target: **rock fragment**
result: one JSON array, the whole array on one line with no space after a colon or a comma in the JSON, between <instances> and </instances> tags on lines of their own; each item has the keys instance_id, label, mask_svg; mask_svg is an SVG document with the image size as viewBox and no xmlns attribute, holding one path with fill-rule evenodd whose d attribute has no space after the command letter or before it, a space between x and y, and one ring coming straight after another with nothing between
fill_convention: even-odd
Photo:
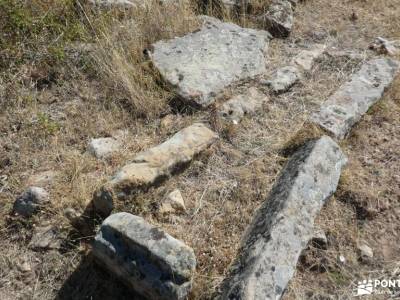
<instances>
[{"instance_id":1,"label":"rock fragment","mask_svg":"<svg viewBox=\"0 0 400 300\"><path fill-rule=\"evenodd\" d=\"M393 80L400 67L399 62L388 58L377 58L369 61L362 65L361 69L356 73L331 96L323 103L318 112L312 115L311 120L326 130L333 134L336 138L343 139L348 133L354 124L358 122L362 116L374 104L382 97L384 92Z\"/></svg>"},{"instance_id":2,"label":"rock fragment","mask_svg":"<svg viewBox=\"0 0 400 300\"><path fill-rule=\"evenodd\" d=\"M166 81L174 88L180 97L196 106L206 107L215 101L215 97L227 87L242 80L262 74L265 70L266 59L264 55L267 48L270 37L269 33L265 31L243 28L231 23L225 23L210 17L203 17L203 25L201 29L185 36L166 41L159 41L153 45L154 51L151 57L155 67Z\"/></svg>"},{"instance_id":3,"label":"rock fragment","mask_svg":"<svg viewBox=\"0 0 400 300\"><path fill-rule=\"evenodd\" d=\"M266 81L265 83L276 93L281 93L286 91L291 87L300 79L301 75L301 73L297 67L293 66L285 66L287 67L282 67L276 70L271 79Z\"/></svg>"},{"instance_id":4,"label":"rock fragment","mask_svg":"<svg viewBox=\"0 0 400 300\"><path fill-rule=\"evenodd\" d=\"M161 203L159 208L159 212L162 214L167 214L171 213L180 212L181 213L186 211L184 200L181 193L179 189L175 189L175 190L168 194L166 198Z\"/></svg>"},{"instance_id":5,"label":"rock fragment","mask_svg":"<svg viewBox=\"0 0 400 300\"><path fill-rule=\"evenodd\" d=\"M298 258L312 236L314 220L319 211L327 200L335 191L337 187L341 171L347 160L337 144L330 137L324 136L319 139L310 142L293 155L284 168L272 189L267 199L257 213L252 223L245 234L238 258L232 266L230 275L222 286L222 299L261 300L274 299L280 299L288 283L295 271Z\"/></svg>"},{"instance_id":6,"label":"rock fragment","mask_svg":"<svg viewBox=\"0 0 400 300\"><path fill-rule=\"evenodd\" d=\"M266 103L269 99L266 95L254 87L250 87L246 92L235 96L222 104L218 111L219 115L223 118L231 121L235 124L238 124L245 115L250 115L261 109L264 103Z\"/></svg>"},{"instance_id":7,"label":"rock fragment","mask_svg":"<svg viewBox=\"0 0 400 300\"><path fill-rule=\"evenodd\" d=\"M369 46L370 49L375 51L379 54L387 54L393 56L399 53L400 50L395 46L395 42L387 40L387 39L381 37L377 37L373 43Z\"/></svg>"},{"instance_id":8,"label":"rock fragment","mask_svg":"<svg viewBox=\"0 0 400 300\"><path fill-rule=\"evenodd\" d=\"M178 169L191 161L193 157L201 152L211 145L217 138L216 134L201 123L196 123L183 129L177 133L171 138L165 142L135 156L131 163L126 165L108 182L98 191L95 194L93 201L95 209L100 213L106 216L113 210L113 202L115 198L124 198L135 193L140 189L146 188L160 181L169 177Z\"/></svg>"},{"instance_id":9,"label":"rock fragment","mask_svg":"<svg viewBox=\"0 0 400 300\"><path fill-rule=\"evenodd\" d=\"M322 44L316 44L310 49L305 50L301 50L298 55L295 56L293 60L293 64L298 66L304 70L306 71L310 71L311 70L316 59L318 58L324 53L326 46Z\"/></svg>"},{"instance_id":10,"label":"rock fragment","mask_svg":"<svg viewBox=\"0 0 400 300\"><path fill-rule=\"evenodd\" d=\"M60 246L60 242L57 237L57 230L54 226L50 225L47 226L35 228L35 231L29 245L30 248L36 250L41 250L58 249Z\"/></svg>"},{"instance_id":11,"label":"rock fragment","mask_svg":"<svg viewBox=\"0 0 400 300\"><path fill-rule=\"evenodd\" d=\"M29 217L39 210L41 206L45 204L49 199L49 195L45 189L39 187L31 186L23 193L18 197L14 203L13 211L18 214L25 217Z\"/></svg>"},{"instance_id":12,"label":"rock fragment","mask_svg":"<svg viewBox=\"0 0 400 300\"><path fill-rule=\"evenodd\" d=\"M195 256L192 249L156 227L151 225L141 218L127 213L118 213L110 216L103 222L94 242L93 253L101 265L105 267L120 278L124 283L138 293L150 299L159 300L181 300L186 299L191 288L192 278L196 264Z\"/></svg>"},{"instance_id":13,"label":"rock fragment","mask_svg":"<svg viewBox=\"0 0 400 300\"><path fill-rule=\"evenodd\" d=\"M97 158L105 158L109 157L114 153L120 149L121 145L119 141L111 137L107 137L103 138L99 138L91 139L87 150Z\"/></svg>"},{"instance_id":14,"label":"rock fragment","mask_svg":"<svg viewBox=\"0 0 400 300\"><path fill-rule=\"evenodd\" d=\"M292 29L293 23L293 9L292 5L290 1L282 0L273 0L268 9L266 14L261 17L264 22L266 28L274 37L279 38L284 38L288 37Z\"/></svg>"},{"instance_id":15,"label":"rock fragment","mask_svg":"<svg viewBox=\"0 0 400 300\"><path fill-rule=\"evenodd\" d=\"M366 262L372 259L373 257L373 252L372 248L367 245L368 244L363 243L358 246L358 248L359 256L360 260Z\"/></svg>"}]
</instances>

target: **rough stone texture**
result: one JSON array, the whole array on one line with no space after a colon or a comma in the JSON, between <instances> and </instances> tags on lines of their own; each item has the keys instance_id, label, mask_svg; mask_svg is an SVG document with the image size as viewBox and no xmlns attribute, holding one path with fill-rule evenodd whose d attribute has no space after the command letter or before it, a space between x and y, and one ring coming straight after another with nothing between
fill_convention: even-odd
<instances>
[{"instance_id":1,"label":"rough stone texture","mask_svg":"<svg viewBox=\"0 0 400 300\"><path fill-rule=\"evenodd\" d=\"M120 149L121 145L119 141L111 137L107 137L105 138L101 138L91 139L91 140L88 147L88 151L96 157L99 158L105 158L111 156L112 154Z\"/></svg>"},{"instance_id":2,"label":"rough stone texture","mask_svg":"<svg viewBox=\"0 0 400 300\"><path fill-rule=\"evenodd\" d=\"M324 136L319 139L308 143L297 152L293 156L286 165L277 181L273 187L268 198L259 210L254 220L245 234L238 258L231 269L231 276L227 278L222 289L222 299L250 299L255 300L280 299L289 281L294 274L299 256L312 236L314 219L321 208L327 200L336 190L342 168L347 160L337 144L330 137Z\"/></svg>"},{"instance_id":3,"label":"rough stone texture","mask_svg":"<svg viewBox=\"0 0 400 300\"><path fill-rule=\"evenodd\" d=\"M312 115L311 120L326 130L330 132L336 137L342 139L347 135L353 125L366 113L368 109L382 97L385 90L393 80L399 68L398 62L388 58L379 58L371 60L364 64L358 72L351 76L350 80L344 84L331 96L321 106L320 111Z\"/></svg>"},{"instance_id":4,"label":"rough stone texture","mask_svg":"<svg viewBox=\"0 0 400 300\"><path fill-rule=\"evenodd\" d=\"M281 93L286 91L296 83L300 78L301 74L298 68L294 66L288 66L277 69L270 80L266 81L266 84L276 93Z\"/></svg>"},{"instance_id":5,"label":"rough stone texture","mask_svg":"<svg viewBox=\"0 0 400 300\"><path fill-rule=\"evenodd\" d=\"M101 264L123 280L122 281L138 293L143 295L149 299L164 300L185 299L191 288L191 282L196 263L195 256L193 250L182 242L146 222L142 218L126 213L118 213L110 216L103 222L99 232L96 236L93 247L93 252Z\"/></svg>"},{"instance_id":6,"label":"rough stone texture","mask_svg":"<svg viewBox=\"0 0 400 300\"><path fill-rule=\"evenodd\" d=\"M282 0L273 0L268 9L267 13L261 17L265 24L267 30L275 37L279 38L283 38L288 37L292 29L293 23L293 9L292 5L290 1Z\"/></svg>"},{"instance_id":7,"label":"rough stone texture","mask_svg":"<svg viewBox=\"0 0 400 300\"><path fill-rule=\"evenodd\" d=\"M34 187L29 187L26 191L19 196L14 203L13 210L16 213L25 217L29 217L33 215L45 202L49 201L49 195L45 189L38 187L32 186Z\"/></svg>"},{"instance_id":8,"label":"rough stone texture","mask_svg":"<svg viewBox=\"0 0 400 300\"><path fill-rule=\"evenodd\" d=\"M373 257L373 252L372 248L367 245L368 244L362 243L364 244L358 245L359 259L365 262L366 262L370 261Z\"/></svg>"},{"instance_id":9,"label":"rough stone texture","mask_svg":"<svg viewBox=\"0 0 400 300\"><path fill-rule=\"evenodd\" d=\"M57 230L54 226L50 225L47 226L35 228L35 231L29 245L30 248L36 250L41 250L58 249L60 246L60 242L58 239L57 234Z\"/></svg>"},{"instance_id":10,"label":"rough stone texture","mask_svg":"<svg viewBox=\"0 0 400 300\"><path fill-rule=\"evenodd\" d=\"M254 87L251 87L244 93L236 96L223 103L218 110L219 115L223 118L231 121L235 124L239 123L242 118L247 114L251 115L262 108L263 103L267 102L269 99L266 95Z\"/></svg>"},{"instance_id":11,"label":"rough stone texture","mask_svg":"<svg viewBox=\"0 0 400 300\"><path fill-rule=\"evenodd\" d=\"M169 177L175 170L191 161L193 157L211 145L217 138L216 134L201 123L196 123L180 131L167 141L157 146L138 154L130 163L126 165L100 190L95 194L94 201L94 206L97 211L104 215L108 215L113 209L113 199L118 198L124 198L129 195L135 193L138 189L145 188L157 182Z\"/></svg>"},{"instance_id":12,"label":"rough stone texture","mask_svg":"<svg viewBox=\"0 0 400 300\"><path fill-rule=\"evenodd\" d=\"M202 107L206 107L214 102L215 97L226 87L241 80L259 75L265 71L266 60L264 55L267 48L270 36L268 32L243 28L231 23L225 23L210 17L202 17L203 25L201 29L185 36L166 41L160 41L154 44L154 51L152 58L154 66L158 69L162 76L176 91L183 99Z\"/></svg>"},{"instance_id":13,"label":"rough stone texture","mask_svg":"<svg viewBox=\"0 0 400 300\"><path fill-rule=\"evenodd\" d=\"M175 189L175 190L168 194L166 198L164 199L160 205L159 210L160 214L166 214L178 212L182 212L186 211L184 200L181 193L179 189Z\"/></svg>"},{"instance_id":14,"label":"rough stone texture","mask_svg":"<svg viewBox=\"0 0 400 300\"><path fill-rule=\"evenodd\" d=\"M310 71L311 70L316 59L318 58L324 53L326 46L322 44L315 44L311 49L305 50L300 51L299 54L294 57L293 62L296 65L300 67L304 70L306 71Z\"/></svg>"}]
</instances>

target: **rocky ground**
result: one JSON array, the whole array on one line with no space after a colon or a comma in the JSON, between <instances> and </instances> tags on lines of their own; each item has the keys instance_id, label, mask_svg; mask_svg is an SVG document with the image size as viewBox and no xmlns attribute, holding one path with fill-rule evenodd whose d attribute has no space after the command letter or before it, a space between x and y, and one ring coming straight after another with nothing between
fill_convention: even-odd
<instances>
[{"instance_id":1,"label":"rocky ground","mask_svg":"<svg viewBox=\"0 0 400 300\"><path fill-rule=\"evenodd\" d=\"M89 13L92 4L64 6L59 18L53 6L46 6L39 1L27 9L47 11L46 17L29 24L23 10L16 12L3 3L3 11L20 31L7 37L10 26L2 26L0 94L0 216L0 235L3 242L0 257L0 299L140 299L108 272L94 263L92 252L93 239L102 221L101 215L91 212L93 195L108 185L110 177L129 162L140 163L147 160L137 154L163 143L179 131L195 123L202 123L220 137L196 151L189 150L190 163L178 168L157 169L161 177L170 176L168 180L127 197L113 200L114 212L126 212L141 216L147 222L164 230L193 249L197 262L190 299L213 299L236 256L243 233L268 195L277 176L300 144L319 133L308 128L310 116L368 60L377 57L400 59L399 53L369 49L370 44L380 36L392 41L400 38L400 9L395 0L375 1L334 1L310 0L297 2L290 34L285 38L287 26L271 29L263 13L270 3L254 4L255 9L238 17L224 16L226 21L261 30L268 26L275 38L268 42L268 49L262 49L267 33L257 33L255 38L238 26L228 25L228 34L240 36L233 45L227 45L220 39L201 38L179 50L184 54L165 64L157 63L174 46L170 39L200 29L203 23L187 5L161 7L157 4L127 12L103 10ZM400 186L400 80L398 76L379 101L360 119L345 139L337 141L349 161L342 173L337 191L321 210L315 222L323 233L319 242L311 241L301 255L283 299L351 299L358 281L370 278L398 278L398 241ZM202 61L194 65L192 53L217 52L219 48L227 58L234 50L238 61ZM309 50L317 52L310 66L298 62L298 54ZM232 70L221 82L212 70ZM70 22L69 10L77 11L80 26ZM31 207L25 203L28 198L41 205ZM194 93L191 87L200 81L200 86ZM166 159L174 165L179 156ZM385 294L370 299L388 299ZM285 78L280 82L272 83L273 78ZM265 59L266 70L259 69ZM251 49L243 45L254 42ZM118 185L111 193L118 194Z\"/></svg>"}]
</instances>

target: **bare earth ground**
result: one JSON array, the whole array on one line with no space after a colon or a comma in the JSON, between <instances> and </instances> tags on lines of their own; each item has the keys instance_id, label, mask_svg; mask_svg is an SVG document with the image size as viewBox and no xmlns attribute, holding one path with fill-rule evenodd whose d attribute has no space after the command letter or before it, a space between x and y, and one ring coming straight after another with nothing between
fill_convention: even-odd
<instances>
[{"instance_id":1,"label":"bare earth ground","mask_svg":"<svg viewBox=\"0 0 400 300\"><path fill-rule=\"evenodd\" d=\"M63 212L67 208L72 207L82 212L90 202L93 191L136 153L164 141L178 130L196 121L206 122L221 135L220 141L199 157L185 170L164 183L131 201L118 203L116 210L136 213L193 247L198 261L191 299L210 299L234 257L242 234L258 206L265 198L286 159L281 150L316 108L360 65L360 61L324 56L302 82L282 96L272 96L262 112L255 116L246 118L236 128L217 122L214 112L174 113L165 105L155 118L138 118L120 101L109 101L99 81L79 72L62 75L50 87L40 88L21 84L7 85L0 95L15 104L2 107L0 113L0 202L0 236L2 243L0 251L0 299L128 299L133 297L127 290L93 263L90 254L91 236L82 236L73 230ZM284 299L349 299L357 281L369 277L387 277L399 267L398 256L400 246L398 242L400 201L400 83L399 77L382 100L365 116L342 146L349 158L349 163L336 194L322 211L317 223L327 232L328 250L321 250L310 245L299 264L297 273L289 287ZM376 36L383 36L391 40L400 38L400 7L396 0L376 1L336 1L310 0L298 5L295 15L295 28L288 40L272 40L270 48L271 70L287 61L302 47L316 43L324 43L339 50L357 50L374 56L365 50ZM13 201L26 187L30 176L48 170L57 172L56 179L50 187L51 203L32 219L26 220L11 215ZM86 154L88 139L110 135L121 134L125 137L124 150L104 162ZM28 247L34 227L47 223L57 225L62 242L59 250L35 252ZM157 214L157 202L175 188L180 188L188 210L184 215L162 217ZM374 259L366 264L357 260L357 242L366 241L374 251ZM226 92L234 93L255 83L250 82ZM32 76L22 66L18 73L19 77ZM339 254L346 258L345 264L338 261ZM29 270L24 269L24 262L30 266ZM169 92L161 91L162 97Z\"/></svg>"}]
</instances>

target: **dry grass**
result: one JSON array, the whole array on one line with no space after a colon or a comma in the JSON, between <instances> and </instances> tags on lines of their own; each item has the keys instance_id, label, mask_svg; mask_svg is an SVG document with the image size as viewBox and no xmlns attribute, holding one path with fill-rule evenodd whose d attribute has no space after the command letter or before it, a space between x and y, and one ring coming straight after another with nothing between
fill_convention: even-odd
<instances>
[{"instance_id":1,"label":"dry grass","mask_svg":"<svg viewBox=\"0 0 400 300\"><path fill-rule=\"evenodd\" d=\"M3 103L8 103L0 112L0 201L5 204L0 208L0 236L5 245L0 252L0 299L52 299L58 295L61 299L79 299L90 297L94 299L129 299L130 293L115 280L93 265L90 256L90 237L84 237L73 230L63 211L71 206L81 213L90 202L93 191L137 152L162 142L178 130L196 121L201 121L214 126L222 138L212 148L197 159L184 171L163 184L129 201L117 203L116 211L126 211L138 214L194 248L198 262L191 299L210 299L235 255L242 234L258 206L264 200L286 158L282 150L293 150L306 139L321 134L314 128L305 126L309 115L359 66L360 61L341 58L324 57L306 77L288 93L278 96L272 95L264 110L256 115L245 119L237 128L226 128L223 124L217 126L212 114L206 111L189 114L172 114L167 104L171 94L148 64L142 51L157 40L182 35L197 26L192 10L187 5L162 7L155 4L132 12L109 12L104 15L87 11L78 18L84 26L84 41L90 42L90 49L80 46L64 52L65 60L51 68L37 59L27 60L0 75L0 96ZM379 235L374 228L387 229L392 228L387 220L398 226L395 215L386 210L370 221L360 220L353 200L369 198L371 208L380 207L387 201L393 206L398 204L399 191L395 189L398 170L398 156L399 84L398 80L386 97L360 124L344 148L350 158L350 167L342 181L340 191L322 213L317 223L334 238L329 250L310 249L307 264L301 266L287 293L286 299L307 299L321 295L345 296L352 282L376 266L364 267L357 262L355 249L357 240ZM268 71L286 64L302 47L318 42L332 47L364 50L378 34L394 40L399 31L398 8L395 0L379 1L332 1L313 0L302 3L297 6L294 32L287 41L273 40L270 46ZM54 181L48 188L52 199L50 204L29 221L10 216L12 204L18 194L24 190L30 176L48 170L58 172ZM58 227L63 246L59 251L34 252L28 248L33 228L49 221ZM89 138L118 135L125 131L124 148L108 160L96 160L85 152ZM165 217L158 215L157 206L164 195L178 187L183 194L188 210L187 214ZM378 267L386 268L398 250L395 235L390 232L390 239L374 238L368 241L379 254L379 244L383 244L384 263ZM51 70L57 75L51 84L38 87L37 82L49 75ZM329 271L320 274L310 267L322 261ZM259 27L242 15L241 19L228 18L242 24ZM250 82L228 90L232 94L258 82ZM346 256L348 264L344 266L337 263L338 253ZM26 261L31 267L31 271L21 271L21 266ZM359 19L355 23L349 19L352 9ZM165 115L172 121L164 124L159 117ZM352 195L351 202L344 199L346 195Z\"/></svg>"}]
</instances>

